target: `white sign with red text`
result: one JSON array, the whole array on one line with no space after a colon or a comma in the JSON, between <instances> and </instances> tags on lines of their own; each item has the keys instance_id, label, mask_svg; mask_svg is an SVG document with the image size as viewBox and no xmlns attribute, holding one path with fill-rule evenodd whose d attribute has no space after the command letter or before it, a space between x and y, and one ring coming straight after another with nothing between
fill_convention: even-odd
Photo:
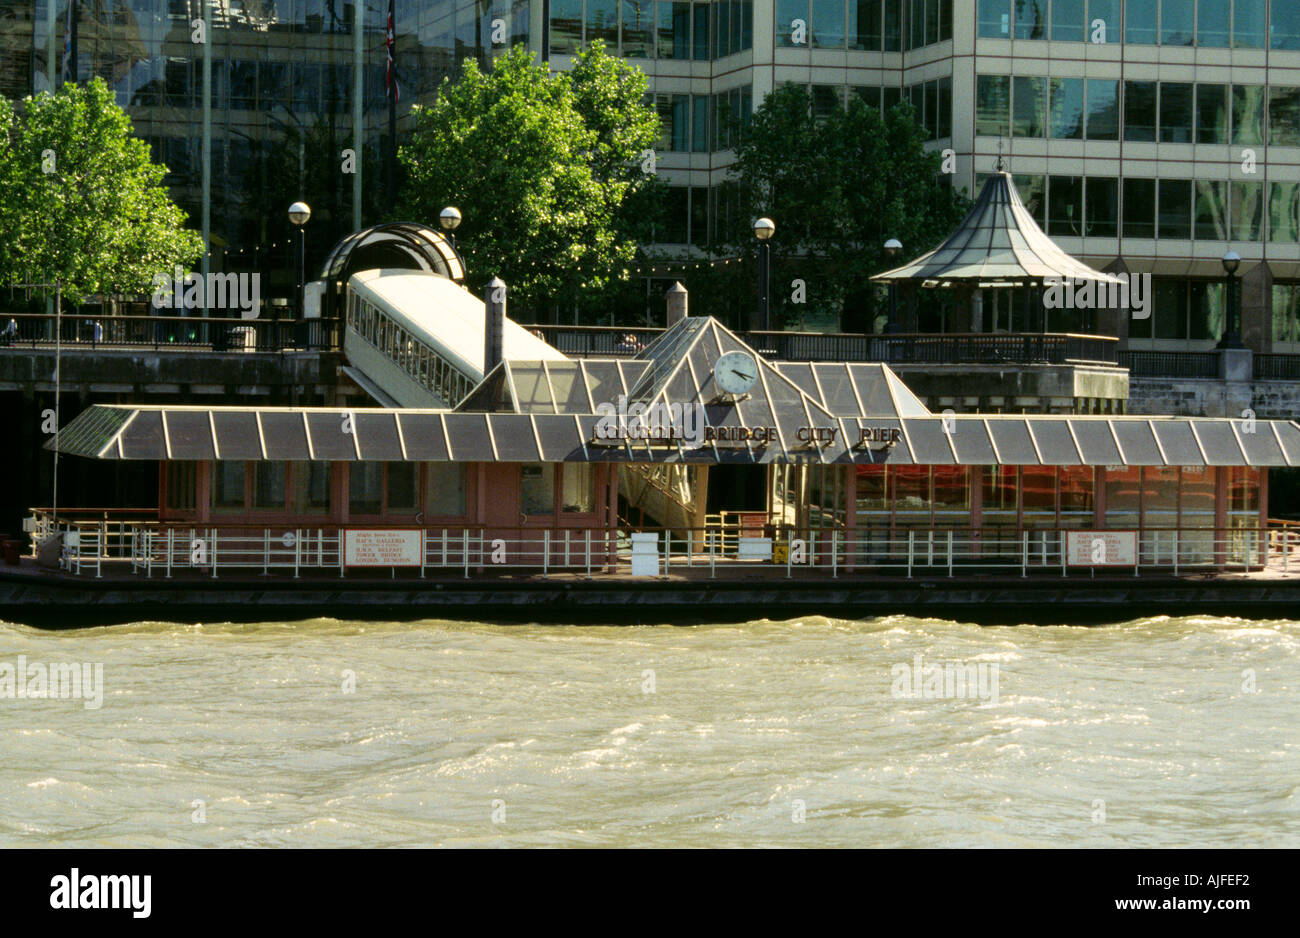
<instances>
[{"instance_id":1,"label":"white sign with red text","mask_svg":"<svg viewBox=\"0 0 1300 938\"><path fill-rule=\"evenodd\" d=\"M1067 563L1071 566L1133 566L1137 560L1138 537L1136 531L1068 531L1067 536Z\"/></svg>"},{"instance_id":2,"label":"white sign with red text","mask_svg":"<svg viewBox=\"0 0 1300 938\"><path fill-rule=\"evenodd\" d=\"M423 530L367 530L363 529L345 531L344 563L348 567L379 567L420 566L423 549Z\"/></svg>"}]
</instances>

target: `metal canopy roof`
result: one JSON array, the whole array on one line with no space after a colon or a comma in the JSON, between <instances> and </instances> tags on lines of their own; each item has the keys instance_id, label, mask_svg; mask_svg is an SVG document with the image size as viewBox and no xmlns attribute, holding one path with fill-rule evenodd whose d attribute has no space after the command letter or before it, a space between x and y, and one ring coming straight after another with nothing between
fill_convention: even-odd
<instances>
[{"instance_id":1,"label":"metal canopy roof","mask_svg":"<svg viewBox=\"0 0 1300 938\"><path fill-rule=\"evenodd\" d=\"M826 415L814 423L836 429L834 440L824 446L801 444L787 429L808 424L798 410L778 419L779 431L772 444L652 446L641 441L599 446L595 441L596 415L484 413L392 409L143 407L93 405L60 433L60 452L96 458L156 460L258 460L588 462L823 463L973 465L1300 466L1300 426L1291 421L1256 421L1253 428L1244 421L1223 419L1065 416L987 416L971 415L888 418ZM863 430L887 433L898 428L901 437L894 446L857 445ZM711 426L736 426L738 407L705 408ZM759 413L754 426L763 426L768 414Z\"/></svg>"},{"instance_id":2,"label":"metal canopy roof","mask_svg":"<svg viewBox=\"0 0 1300 938\"><path fill-rule=\"evenodd\" d=\"M688 318L670 329L634 360L507 361L496 367L455 410L94 405L63 428L58 439L59 452L103 459L182 460L498 461L1007 465L1300 466L1300 426L1296 422L1158 417L932 415L885 364L770 363L712 318ZM656 441L597 438L597 423L621 404L695 408L710 439ZM750 352L760 374L750 393L737 401L721 394L711 374L719 356L734 349ZM754 440L752 429L770 439Z\"/></svg>"},{"instance_id":3,"label":"metal canopy roof","mask_svg":"<svg viewBox=\"0 0 1300 938\"><path fill-rule=\"evenodd\" d=\"M1084 280L1118 284L1118 278L1089 267L1064 252L1040 229L1020 199L1009 173L998 171L987 179L974 205L963 222L938 248L902 266L872 277L878 281L912 281L931 286L951 287L961 284L986 287L1005 287L1039 283L1049 278Z\"/></svg>"}]
</instances>

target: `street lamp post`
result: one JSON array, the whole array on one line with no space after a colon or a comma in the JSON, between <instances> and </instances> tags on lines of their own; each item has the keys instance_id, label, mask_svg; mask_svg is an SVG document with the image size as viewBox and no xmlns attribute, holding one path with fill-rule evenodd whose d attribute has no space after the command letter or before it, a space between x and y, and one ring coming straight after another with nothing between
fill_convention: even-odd
<instances>
[{"instance_id":1,"label":"street lamp post","mask_svg":"<svg viewBox=\"0 0 1300 938\"><path fill-rule=\"evenodd\" d=\"M305 202L297 201L290 206L288 212L289 221L295 226L298 235L296 309L296 318L302 320L304 313L305 273L305 237L304 228L311 215L311 209Z\"/></svg>"},{"instance_id":2,"label":"street lamp post","mask_svg":"<svg viewBox=\"0 0 1300 938\"><path fill-rule=\"evenodd\" d=\"M441 211L439 217L439 223L442 228L447 234L452 247L456 248L455 233L456 229L460 226L462 219L462 215L459 209L453 206L448 206Z\"/></svg>"},{"instance_id":3,"label":"street lamp post","mask_svg":"<svg viewBox=\"0 0 1300 938\"><path fill-rule=\"evenodd\" d=\"M1225 333L1217 347L1221 349L1240 349L1244 347L1240 332L1240 317L1239 304L1236 294L1236 274L1241 262L1241 256L1235 251L1230 250L1222 257L1221 262L1226 274L1226 291L1225 302L1227 323Z\"/></svg>"},{"instance_id":4,"label":"street lamp post","mask_svg":"<svg viewBox=\"0 0 1300 938\"><path fill-rule=\"evenodd\" d=\"M759 277L758 282L759 316L758 327L760 331L770 330L770 240L775 232L775 225L772 219L763 216L753 223L753 232L759 243Z\"/></svg>"},{"instance_id":5,"label":"street lamp post","mask_svg":"<svg viewBox=\"0 0 1300 938\"><path fill-rule=\"evenodd\" d=\"M889 283L889 308L888 319L885 330L887 334L899 333L901 329L897 316L897 284L892 279ZM896 238L891 238L884 244L884 250L891 264L896 260L903 247L902 243Z\"/></svg>"}]
</instances>

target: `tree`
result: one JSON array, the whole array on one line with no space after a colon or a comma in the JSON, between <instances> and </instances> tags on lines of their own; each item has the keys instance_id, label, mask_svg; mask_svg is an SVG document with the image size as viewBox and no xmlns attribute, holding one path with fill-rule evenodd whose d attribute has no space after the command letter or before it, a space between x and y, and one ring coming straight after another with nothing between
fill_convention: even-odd
<instances>
[{"instance_id":1,"label":"tree","mask_svg":"<svg viewBox=\"0 0 1300 938\"><path fill-rule=\"evenodd\" d=\"M456 205L466 220L457 234L457 246L466 257L470 287L479 288L495 275L508 282L513 316L522 310L558 312L597 305L615 280L623 279L636 251L635 235L646 192L653 191L653 178L643 171L642 156L659 135L656 113L644 104L646 77L640 70L610 56L599 41L577 56L570 74L552 74L521 46L496 59L490 72L483 72L469 59L458 82L444 81L433 104L413 108L414 132L398 155L408 173L401 215L431 223L445 205Z\"/></svg>"},{"instance_id":2,"label":"tree","mask_svg":"<svg viewBox=\"0 0 1300 938\"><path fill-rule=\"evenodd\" d=\"M963 218L971 203L941 176L942 154L924 149L925 136L909 104L899 105L884 115L853 95L847 108L816 115L808 89L788 84L768 95L739 141L731 199L738 208L723 229L722 240L734 250L752 257L756 248L749 222L760 215L770 215L778 225L773 243L772 306L774 322L796 322L804 308L818 306L838 317L844 329L868 332L877 313L878 290L873 289L869 277L891 266L882 247L887 239L898 238L911 258L936 246ZM802 281L806 307L792 297L800 291L796 280Z\"/></svg>"},{"instance_id":3,"label":"tree","mask_svg":"<svg viewBox=\"0 0 1300 938\"><path fill-rule=\"evenodd\" d=\"M56 94L44 93L24 99L17 115L6 105L0 114L0 242L5 246L0 257L0 279L7 283L49 283L60 280L65 294L74 304L95 293L149 293L156 273L170 273L177 264L185 268L203 252L200 235L184 228L185 214L175 205L162 182L168 170L152 161L148 144L133 135L130 120L101 78L84 85L65 84Z\"/></svg>"}]
</instances>

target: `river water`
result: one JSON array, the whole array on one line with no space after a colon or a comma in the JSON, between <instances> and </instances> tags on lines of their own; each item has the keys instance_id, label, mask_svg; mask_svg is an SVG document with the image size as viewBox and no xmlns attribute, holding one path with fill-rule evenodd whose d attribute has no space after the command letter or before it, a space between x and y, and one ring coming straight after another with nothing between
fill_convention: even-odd
<instances>
[{"instance_id":1,"label":"river water","mask_svg":"<svg viewBox=\"0 0 1300 938\"><path fill-rule=\"evenodd\" d=\"M1163 846L1300 847L1300 622L1158 617L1099 626L986 626L901 616L857 621L805 617L724 625L612 627L423 622L148 623L52 632L0 623L0 846L417 846ZM22 676L61 662L90 666L82 700L18 695ZM102 700L95 701L94 666L102 664Z\"/></svg>"}]
</instances>

